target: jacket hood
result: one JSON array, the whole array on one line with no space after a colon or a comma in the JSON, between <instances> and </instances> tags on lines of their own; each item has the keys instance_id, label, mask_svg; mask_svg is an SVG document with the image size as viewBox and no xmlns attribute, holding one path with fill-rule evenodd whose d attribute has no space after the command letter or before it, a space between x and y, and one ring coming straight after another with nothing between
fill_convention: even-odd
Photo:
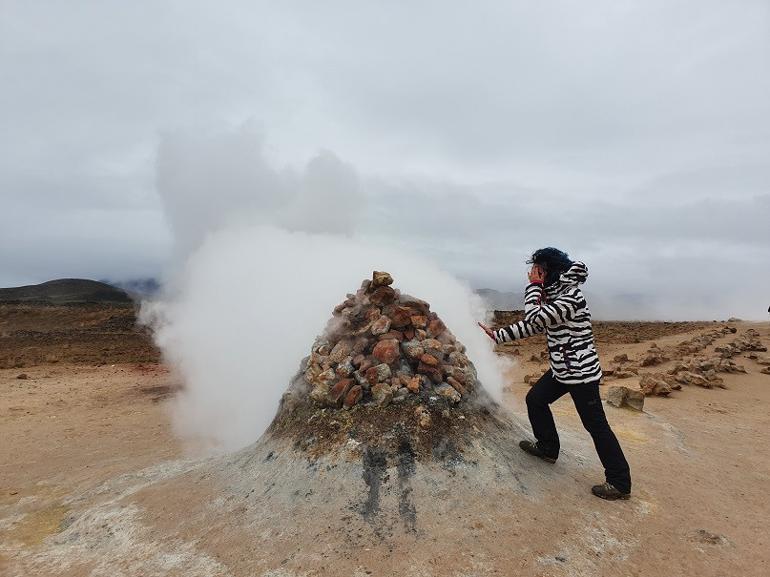
<instances>
[{"instance_id":1,"label":"jacket hood","mask_svg":"<svg viewBox=\"0 0 770 577\"><path fill-rule=\"evenodd\" d=\"M547 292L559 292L565 288L585 283L588 276L588 269L584 262L578 261L574 261L568 270L561 274L558 281L551 287L547 287Z\"/></svg>"}]
</instances>

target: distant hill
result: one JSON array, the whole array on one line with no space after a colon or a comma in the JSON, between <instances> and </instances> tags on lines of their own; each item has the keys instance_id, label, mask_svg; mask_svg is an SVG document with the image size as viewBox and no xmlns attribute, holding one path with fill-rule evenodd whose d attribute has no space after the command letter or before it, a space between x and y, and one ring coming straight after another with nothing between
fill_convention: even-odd
<instances>
[{"instance_id":1,"label":"distant hill","mask_svg":"<svg viewBox=\"0 0 770 577\"><path fill-rule=\"evenodd\" d=\"M511 292L503 292L487 288L475 289L476 293L484 300L487 305L488 310L516 310L522 308L523 304L523 295Z\"/></svg>"},{"instance_id":2,"label":"distant hill","mask_svg":"<svg viewBox=\"0 0 770 577\"><path fill-rule=\"evenodd\" d=\"M0 288L0 303L34 303L57 304L112 303L127 304L133 302L127 292L102 282L84 279L58 279L36 285L8 288Z\"/></svg>"},{"instance_id":3,"label":"distant hill","mask_svg":"<svg viewBox=\"0 0 770 577\"><path fill-rule=\"evenodd\" d=\"M125 290L134 300L139 300L155 296L159 292L161 287L159 282L155 278L149 277L147 278L141 278L119 281L115 281L107 279L101 279L100 282Z\"/></svg>"}]
</instances>

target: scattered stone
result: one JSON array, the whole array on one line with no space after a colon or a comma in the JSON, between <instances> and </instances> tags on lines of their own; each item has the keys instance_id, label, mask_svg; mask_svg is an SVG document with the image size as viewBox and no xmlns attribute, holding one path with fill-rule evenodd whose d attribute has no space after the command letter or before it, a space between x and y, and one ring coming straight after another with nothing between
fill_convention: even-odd
<instances>
[{"instance_id":1,"label":"scattered stone","mask_svg":"<svg viewBox=\"0 0 770 577\"><path fill-rule=\"evenodd\" d=\"M607 395L606 399L609 404L619 408L624 407L639 411L643 411L644 401L644 395L641 391L622 386L610 386L607 391Z\"/></svg>"},{"instance_id":2,"label":"scattered stone","mask_svg":"<svg viewBox=\"0 0 770 577\"><path fill-rule=\"evenodd\" d=\"M663 350L659 348L656 344L653 344L648 350L645 356L640 362L640 366L645 367L649 366L653 366L661 364L670 360L670 358L666 356Z\"/></svg>"},{"instance_id":3,"label":"scattered stone","mask_svg":"<svg viewBox=\"0 0 770 577\"><path fill-rule=\"evenodd\" d=\"M668 396L672 391L672 389L668 382L661 376L653 374L644 374L640 381L640 388L642 393L646 396Z\"/></svg>"},{"instance_id":4,"label":"scattered stone","mask_svg":"<svg viewBox=\"0 0 770 577\"><path fill-rule=\"evenodd\" d=\"M616 355L613 359L615 363L622 363L629 362L629 358L627 354L623 352L623 354Z\"/></svg>"},{"instance_id":5,"label":"scattered stone","mask_svg":"<svg viewBox=\"0 0 770 577\"><path fill-rule=\"evenodd\" d=\"M26 380L29 378L27 374L23 373L22 373L18 375L17 376L16 378L20 380Z\"/></svg>"},{"instance_id":6,"label":"scattered stone","mask_svg":"<svg viewBox=\"0 0 770 577\"><path fill-rule=\"evenodd\" d=\"M770 375L770 366L764 368L759 371L761 373Z\"/></svg>"},{"instance_id":7,"label":"scattered stone","mask_svg":"<svg viewBox=\"0 0 770 577\"><path fill-rule=\"evenodd\" d=\"M523 381L525 384L529 384L531 386L535 384L540 378L543 374L529 374L524 377Z\"/></svg>"},{"instance_id":8,"label":"scattered stone","mask_svg":"<svg viewBox=\"0 0 770 577\"><path fill-rule=\"evenodd\" d=\"M703 529L699 529L692 534L691 539L696 542L711 545L727 545L731 542L723 535L712 533Z\"/></svg>"},{"instance_id":9,"label":"scattered stone","mask_svg":"<svg viewBox=\"0 0 770 577\"><path fill-rule=\"evenodd\" d=\"M439 365L439 360L435 356L425 353L420 357L420 362L434 367Z\"/></svg>"}]
</instances>

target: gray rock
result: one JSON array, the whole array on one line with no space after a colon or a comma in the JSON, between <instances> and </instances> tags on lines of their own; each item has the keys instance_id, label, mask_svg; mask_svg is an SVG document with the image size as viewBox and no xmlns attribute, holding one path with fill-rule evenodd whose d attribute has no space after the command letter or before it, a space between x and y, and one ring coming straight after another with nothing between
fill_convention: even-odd
<instances>
[{"instance_id":1,"label":"gray rock","mask_svg":"<svg viewBox=\"0 0 770 577\"><path fill-rule=\"evenodd\" d=\"M619 408L624 407L639 411L643 411L644 401L644 395L641 391L622 386L609 386L606 398L608 404Z\"/></svg>"}]
</instances>

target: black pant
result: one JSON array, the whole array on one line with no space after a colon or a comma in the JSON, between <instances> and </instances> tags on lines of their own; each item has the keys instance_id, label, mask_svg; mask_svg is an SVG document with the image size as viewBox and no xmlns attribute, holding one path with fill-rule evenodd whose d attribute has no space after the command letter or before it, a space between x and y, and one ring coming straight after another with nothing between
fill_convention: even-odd
<instances>
[{"instance_id":1,"label":"black pant","mask_svg":"<svg viewBox=\"0 0 770 577\"><path fill-rule=\"evenodd\" d=\"M529 418L540 449L550 457L558 457L560 445L557 431L549 405L567 393L570 393L583 425L590 434L601 462L604 467L607 481L622 492L630 492L631 488L630 469L617 439L607 421L600 398L598 382L573 385L566 385L557 381L549 369L530 390L526 397Z\"/></svg>"}]
</instances>

